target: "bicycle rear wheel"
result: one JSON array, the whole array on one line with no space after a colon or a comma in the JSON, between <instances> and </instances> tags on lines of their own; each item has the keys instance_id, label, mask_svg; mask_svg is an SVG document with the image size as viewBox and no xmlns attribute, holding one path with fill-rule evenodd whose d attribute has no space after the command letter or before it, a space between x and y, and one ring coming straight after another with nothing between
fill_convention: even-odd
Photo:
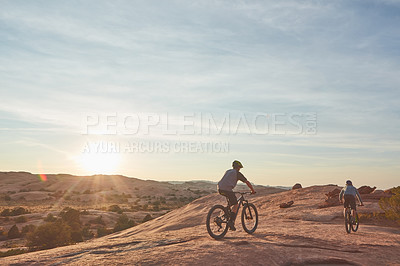
<instances>
[{"instance_id":1,"label":"bicycle rear wheel","mask_svg":"<svg viewBox=\"0 0 400 266\"><path fill-rule=\"evenodd\" d=\"M346 231L347 233L351 233L351 225L352 227L351 218L351 214L349 209L347 209L345 213L345 225Z\"/></svg>"},{"instance_id":2,"label":"bicycle rear wheel","mask_svg":"<svg viewBox=\"0 0 400 266\"><path fill-rule=\"evenodd\" d=\"M245 231L250 234L254 233L258 225L258 213L256 207L251 203L246 203L243 208L241 218L242 226Z\"/></svg>"},{"instance_id":3,"label":"bicycle rear wheel","mask_svg":"<svg viewBox=\"0 0 400 266\"><path fill-rule=\"evenodd\" d=\"M354 225L352 222L351 226L351 230L354 232L356 232L358 230L359 224L359 219L358 214L356 214L355 221Z\"/></svg>"},{"instance_id":4,"label":"bicycle rear wheel","mask_svg":"<svg viewBox=\"0 0 400 266\"><path fill-rule=\"evenodd\" d=\"M229 215L226 209L226 208L221 205L216 205L212 207L208 213L206 222L207 230L210 236L214 238L215 239L220 239L224 237L228 230L228 228L227 223L229 219Z\"/></svg>"}]
</instances>

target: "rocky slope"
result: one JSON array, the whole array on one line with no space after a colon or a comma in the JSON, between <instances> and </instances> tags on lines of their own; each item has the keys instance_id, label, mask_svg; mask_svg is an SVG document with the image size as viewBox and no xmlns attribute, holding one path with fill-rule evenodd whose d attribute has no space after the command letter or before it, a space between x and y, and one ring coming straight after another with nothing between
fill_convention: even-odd
<instances>
[{"instance_id":1,"label":"rocky slope","mask_svg":"<svg viewBox=\"0 0 400 266\"><path fill-rule=\"evenodd\" d=\"M260 216L259 227L253 235L246 234L237 222L237 232L229 232L223 240L217 241L208 236L205 225L206 214L211 206L217 203L224 204L224 199L216 194L206 196L156 219L127 230L80 244L4 258L1 264L10 265L54 265L59 264L82 265L126 265L152 265L161 264L198 265L314 265L334 264L339 265L399 265L400 257L400 228L361 224L357 233L346 234L343 223L341 206L319 209L318 207L325 199L325 194L333 190L337 186L314 186L275 194L268 194L267 190L260 190L258 194L249 198L258 208ZM360 207L360 212L369 212L378 211L377 201L365 199L365 207ZM295 202L290 208L281 209L278 204L292 200Z\"/></svg>"}]
</instances>

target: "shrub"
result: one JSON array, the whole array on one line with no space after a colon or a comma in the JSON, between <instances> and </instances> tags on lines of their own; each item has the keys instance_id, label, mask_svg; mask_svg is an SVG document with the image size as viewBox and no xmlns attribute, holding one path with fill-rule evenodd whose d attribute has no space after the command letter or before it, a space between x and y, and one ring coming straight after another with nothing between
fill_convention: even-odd
<instances>
[{"instance_id":1,"label":"shrub","mask_svg":"<svg viewBox=\"0 0 400 266\"><path fill-rule=\"evenodd\" d=\"M122 214L118 219L114 227L113 231L115 232L124 230L129 228L135 226L135 222L133 220L129 219L127 215L126 214Z\"/></svg>"},{"instance_id":2,"label":"shrub","mask_svg":"<svg viewBox=\"0 0 400 266\"><path fill-rule=\"evenodd\" d=\"M11 249L9 250L8 250L4 252L1 252L0 250L0 257L5 257L10 256L22 254L27 252L26 251L22 249Z\"/></svg>"},{"instance_id":3,"label":"shrub","mask_svg":"<svg viewBox=\"0 0 400 266\"><path fill-rule=\"evenodd\" d=\"M82 229L82 236L86 238L93 238L94 236L94 234L90 231L90 227L86 226Z\"/></svg>"},{"instance_id":4,"label":"shrub","mask_svg":"<svg viewBox=\"0 0 400 266\"><path fill-rule=\"evenodd\" d=\"M123 210L118 206L120 205L112 205L109 207L109 211L114 212L118 212L116 213L122 214L123 212Z\"/></svg>"},{"instance_id":5,"label":"shrub","mask_svg":"<svg viewBox=\"0 0 400 266\"><path fill-rule=\"evenodd\" d=\"M17 207L12 210L10 215L12 216L16 216L24 214L29 214L30 212L26 209L22 207Z\"/></svg>"},{"instance_id":6,"label":"shrub","mask_svg":"<svg viewBox=\"0 0 400 266\"><path fill-rule=\"evenodd\" d=\"M75 230L77 231L72 231L71 234L71 238L73 242L83 242L83 236L81 231Z\"/></svg>"},{"instance_id":7,"label":"shrub","mask_svg":"<svg viewBox=\"0 0 400 266\"><path fill-rule=\"evenodd\" d=\"M88 210L84 210L79 213L82 215L89 215L90 214Z\"/></svg>"},{"instance_id":8,"label":"shrub","mask_svg":"<svg viewBox=\"0 0 400 266\"><path fill-rule=\"evenodd\" d=\"M45 222L55 222L57 220L50 212L44 219Z\"/></svg>"},{"instance_id":9,"label":"shrub","mask_svg":"<svg viewBox=\"0 0 400 266\"><path fill-rule=\"evenodd\" d=\"M91 223L105 225L104 219L103 221L101 214L100 216L99 216L96 218L90 221Z\"/></svg>"},{"instance_id":10,"label":"shrub","mask_svg":"<svg viewBox=\"0 0 400 266\"><path fill-rule=\"evenodd\" d=\"M28 210L22 207L15 207L15 208L11 210L9 209L4 209L1 213L0 215L3 216L16 216L31 213Z\"/></svg>"},{"instance_id":11,"label":"shrub","mask_svg":"<svg viewBox=\"0 0 400 266\"><path fill-rule=\"evenodd\" d=\"M112 233L112 230L108 229L104 227L100 228L98 228L97 231L97 237L101 237Z\"/></svg>"},{"instance_id":12,"label":"shrub","mask_svg":"<svg viewBox=\"0 0 400 266\"><path fill-rule=\"evenodd\" d=\"M64 222L65 221L68 225L72 226L76 226L76 224L81 224L80 217L80 212L77 210L69 207L65 207L60 213L60 216Z\"/></svg>"},{"instance_id":13,"label":"shrub","mask_svg":"<svg viewBox=\"0 0 400 266\"><path fill-rule=\"evenodd\" d=\"M10 209L5 209L1 212L0 216L4 216L5 217L10 216Z\"/></svg>"},{"instance_id":14,"label":"shrub","mask_svg":"<svg viewBox=\"0 0 400 266\"><path fill-rule=\"evenodd\" d=\"M389 198L381 198L379 202L379 205L384 212L385 212L385 216L389 219L397 221L400 225L400 186L395 188L394 187L391 191L395 194Z\"/></svg>"},{"instance_id":15,"label":"shrub","mask_svg":"<svg viewBox=\"0 0 400 266\"><path fill-rule=\"evenodd\" d=\"M12 239L21 237L21 234L17 226L15 225L13 225L8 232L7 236L8 236L9 239Z\"/></svg>"},{"instance_id":16,"label":"shrub","mask_svg":"<svg viewBox=\"0 0 400 266\"><path fill-rule=\"evenodd\" d=\"M26 236L29 233L31 233L35 231L36 227L35 225L31 224L23 226L21 230L21 234L22 236Z\"/></svg>"},{"instance_id":17,"label":"shrub","mask_svg":"<svg viewBox=\"0 0 400 266\"><path fill-rule=\"evenodd\" d=\"M27 218L24 216L20 216L16 218L15 217L15 222L18 223L23 223L27 222Z\"/></svg>"},{"instance_id":18,"label":"shrub","mask_svg":"<svg viewBox=\"0 0 400 266\"><path fill-rule=\"evenodd\" d=\"M151 215L149 214L148 214L143 218L142 223L149 221L153 219Z\"/></svg>"},{"instance_id":19,"label":"shrub","mask_svg":"<svg viewBox=\"0 0 400 266\"><path fill-rule=\"evenodd\" d=\"M34 232L28 233L27 238L28 240L27 245L32 249L36 249L38 250L52 248L59 246L67 245L73 242L71 236L71 227L61 220L54 222L48 222L37 227Z\"/></svg>"}]
</instances>

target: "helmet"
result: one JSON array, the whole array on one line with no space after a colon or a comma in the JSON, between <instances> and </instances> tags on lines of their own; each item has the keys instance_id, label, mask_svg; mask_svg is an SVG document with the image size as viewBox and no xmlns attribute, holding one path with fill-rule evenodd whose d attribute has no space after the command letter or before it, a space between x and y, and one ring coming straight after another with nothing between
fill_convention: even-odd
<instances>
[{"instance_id":1,"label":"helmet","mask_svg":"<svg viewBox=\"0 0 400 266\"><path fill-rule=\"evenodd\" d=\"M352 185L352 181L351 180L347 180L346 183L346 185Z\"/></svg>"},{"instance_id":2,"label":"helmet","mask_svg":"<svg viewBox=\"0 0 400 266\"><path fill-rule=\"evenodd\" d=\"M243 168L243 165L241 164L242 163L236 160L234 161L233 161L232 166L233 168L240 167L238 168Z\"/></svg>"}]
</instances>

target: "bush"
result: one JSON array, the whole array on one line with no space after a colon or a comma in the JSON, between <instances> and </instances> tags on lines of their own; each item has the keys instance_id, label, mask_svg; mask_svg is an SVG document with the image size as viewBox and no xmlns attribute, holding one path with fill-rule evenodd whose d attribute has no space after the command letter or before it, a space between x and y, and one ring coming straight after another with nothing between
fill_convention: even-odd
<instances>
[{"instance_id":1,"label":"bush","mask_svg":"<svg viewBox=\"0 0 400 266\"><path fill-rule=\"evenodd\" d=\"M71 234L71 238L73 242L83 242L83 236L81 231L72 231Z\"/></svg>"},{"instance_id":2,"label":"bush","mask_svg":"<svg viewBox=\"0 0 400 266\"><path fill-rule=\"evenodd\" d=\"M22 207L17 207L12 210L10 215L12 216L16 216L24 214L29 214L30 212L26 209Z\"/></svg>"},{"instance_id":3,"label":"bush","mask_svg":"<svg viewBox=\"0 0 400 266\"><path fill-rule=\"evenodd\" d=\"M45 222L55 222L57 220L50 212L44 219Z\"/></svg>"},{"instance_id":4,"label":"bush","mask_svg":"<svg viewBox=\"0 0 400 266\"><path fill-rule=\"evenodd\" d=\"M22 207L15 207L15 208L11 210L9 209L4 209L1 213L0 215L3 216L16 216L31 213L28 210Z\"/></svg>"},{"instance_id":5,"label":"bush","mask_svg":"<svg viewBox=\"0 0 400 266\"><path fill-rule=\"evenodd\" d=\"M9 239L12 239L21 237L21 234L17 226L15 225L13 225L8 232L7 236L8 236Z\"/></svg>"},{"instance_id":6,"label":"bush","mask_svg":"<svg viewBox=\"0 0 400 266\"><path fill-rule=\"evenodd\" d=\"M148 214L143 218L142 223L149 221L153 219L151 215L149 214Z\"/></svg>"},{"instance_id":7,"label":"bush","mask_svg":"<svg viewBox=\"0 0 400 266\"><path fill-rule=\"evenodd\" d=\"M8 250L4 252L1 252L0 250L0 257L5 257L10 256L22 254L27 252L26 251L22 249L11 249L9 250Z\"/></svg>"},{"instance_id":8,"label":"bush","mask_svg":"<svg viewBox=\"0 0 400 266\"><path fill-rule=\"evenodd\" d=\"M122 214L123 212L123 210L118 206L120 205L112 205L109 207L109 211L114 212L118 212L116 213Z\"/></svg>"},{"instance_id":9,"label":"bush","mask_svg":"<svg viewBox=\"0 0 400 266\"><path fill-rule=\"evenodd\" d=\"M400 225L400 186L395 188L394 188L390 191L395 194L389 198L381 198L379 202L379 205L384 212L385 212L385 216L389 219L397 221Z\"/></svg>"},{"instance_id":10,"label":"bush","mask_svg":"<svg viewBox=\"0 0 400 266\"><path fill-rule=\"evenodd\" d=\"M98 228L97 231L97 237L101 237L112 233L112 230L108 229L104 227L100 228Z\"/></svg>"},{"instance_id":11,"label":"bush","mask_svg":"<svg viewBox=\"0 0 400 266\"><path fill-rule=\"evenodd\" d=\"M1 216L5 217L10 216L10 209L5 209L0 213L0 217Z\"/></svg>"},{"instance_id":12,"label":"bush","mask_svg":"<svg viewBox=\"0 0 400 266\"><path fill-rule=\"evenodd\" d=\"M23 223L27 222L27 218L24 216L20 216L16 218L15 217L15 222L18 223Z\"/></svg>"},{"instance_id":13,"label":"bush","mask_svg":"<svg viewBox=\"0 0 400 266\"><path fill-rule=\"evenodd\" d=\"M9 195L5 195L4 198L5 201L11 201L11 197Z\"/></svg>"},{"instance_id":14,"label":"bush","mask_svg":"<svg viewBox=\"0 0 400 266\"><path fill-rule=\"evenodd\" d=\"M82 215L89 215L90 214L88 210L84 210L79 213Z\"/></svg>"},{"instance_id":15,"label":"bush","mask_svg":"<svg viewBox=\"0 0 400 266\"><path fill-rule=\"evenodd\" d=\"M82 236L86 238L93 238L94 236L94 234L90 231L90 227L87 226L83 228L82 231Z\"/></svg>"},{"instance_id":16,"label":"bush","mask_svg":"<svg viewBox=\"0 0 400 266\"><path fill-rule=\"evenodd\" d=\"M69 207L65 207L60 213L60 216L62 219L64 221L73 228L77 226L76 224L78 224L80 228L81 221L80 220L80 212L77 210Z\"/></svg>"},{"instance_id":17,"label":"bush","mask_svg":"<svg viewBox=\"0 0 400 266\"><path fill-rule=\"evenodd\" d=\"M28 242L27 245L32 249L37 250L53 248L58 246L62 246L67 245L73 242L71 236L71 227L61 220L54 222L48 222L36 228L33 233L28 233L27 238Z\"/></svg>"},{"instance_id":18,"label":"bush","mask_svg":"<svg viewBox=\"0 0 400 266\"><path fill-rule=\"evenodd\" d=\"M21 234L22 236L26 236L29 233L31 233L35 231L36 227L35 225L31 224L23 226L21 230Z\"/></svg>"},{"instance_id":19,"label":"bush","mask_svg":"<svg viewBox=\"0 0 400 266\"><path fill-rule=\"evenodd\" d=\"M100 216L99 216L96 218L92 220L90 220L91 223L105 225L104 219L103 221L101 214Z\"/></svg>"},{"instance_id":20,"label":"bush","mask_svg":"<svg viewBox=\"0 0 400 266\"><path fill-rule=\"evenodd\" d=\"M124 214L120 216L115 225L113 230L114 232L121 231L127 229L136 225L134 221L128 218L129 217L125 214Z\"/></svg>"}]
</instances>

